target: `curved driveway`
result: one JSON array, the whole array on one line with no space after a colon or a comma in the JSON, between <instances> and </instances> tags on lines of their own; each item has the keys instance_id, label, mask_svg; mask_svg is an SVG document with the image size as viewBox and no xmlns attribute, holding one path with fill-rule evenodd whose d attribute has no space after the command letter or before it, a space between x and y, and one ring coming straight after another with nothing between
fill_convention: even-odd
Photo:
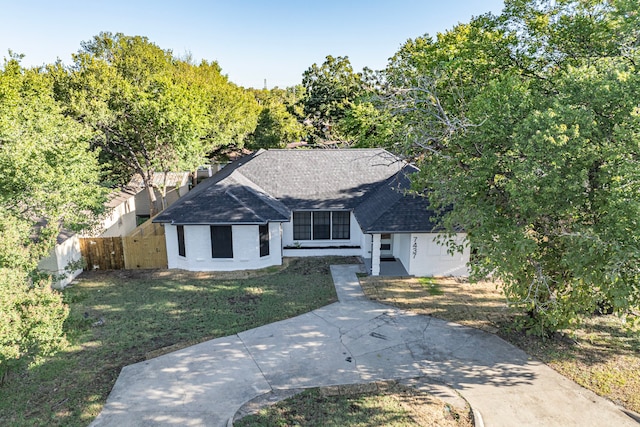
<instances>
[{"instance_id":1,"label":"curved driveway","mask_svg":"<svg viewBox=\"0 0 640 427\"><path fill-rule=\"evenodd\" d=\"M453 387L480 413L486 426L638 426L636 422L612 403L577 385L539 362L529 359L525 353L492 334L425 316L414 314L367 300L362 293L356 275L360 266L331 266L339 302L296 317L197 345L123 368L103 410L91 426L226 426L228 421L243 404L260 395L274 391L309 387L372 382L378 380L426 377Z\"/></svg>"}]
</instances>

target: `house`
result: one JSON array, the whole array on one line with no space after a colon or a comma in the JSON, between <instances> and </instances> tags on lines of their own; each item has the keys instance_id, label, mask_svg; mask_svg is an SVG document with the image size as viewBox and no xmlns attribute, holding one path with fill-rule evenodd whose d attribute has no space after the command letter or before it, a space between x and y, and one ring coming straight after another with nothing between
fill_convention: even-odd
<instances>
[{"instance_id":1,"label":"house","mask_svg":"<svg viewBox=\"0 0 640 427\"><path fill-rule=\"evenodd\" d=\"M333 150L262 150L233 162L161 213L153 220L164 225L169 268L176 268L194 271L223 271L261 268L281 264L283 256L312 256L329 255L362 256L371 266L371 274L379 275L381 262L387 259L397 259L409 274L417 276L447 275L454 276L467 276L468 247L461 254L449 255L447 248L434 241L437 236L426 198L405 193L409 183L408 175L417 171L415 167L382 149L337 149ZM455 238L460 242L464 241L465 233L458 233Z\"/></svg>"},{"instance_id":2,"label":"house","mask_svg":"<svg viewBox=\"0 0 640 427\"><path fill-rule=\"evenodd\" d=\"M164 172L155 172L152 180L152 184L156 198L156 212L159 212L172 204L181 197L188 193L190 188L190 172L167 172L166 177ZM139 174L135 174L130 181L127 186L135 191L136 216L143 218L150 218L150 199L142 178ZM166 194L163 201L162 188L166 188Z\"/></svg>"},{"instance_id":3,"label":"house","mask_svg":"<svg viewBox=\"0 0 640 427\"><path fill-rule=\"evenodd\" d=\"M63 229L58 236L56 244L47 257L42 258L38 264L38 269L52 275L55 288L64 288L84 270L81 264L82 257L80 239L84 236ZM135 193L132 189L126 187L111 194L105 204L105 213L100 219L98 224L86 233L89 235L100 237L109 237L124 236L130 233L136 228Z\"/></svg>"},{"instance_id":4,"label":"house","mask_svg":"<svg viewBox=\"0 0 640 427\"><path fill-rule=\"evenodd\" d=\"M41 259L38 264L38 269L52 276L52 283L55 288L64 288L84 270L80 262L82 257L80 247L79 236L72 232L62 230L57 237L56 245L50 252L48 256Z\"/></svg>"},{"instance_id":5,"label":"house","mask_svg":"<svg viewBox=\"0 0 640 427\"><path fill-rule=\"evenodd\" d=\"M130 187L125 187L111 194L105 206L105 214L101 219L99 227L90 234L99 237L112 237L125 236L131 233L137 226L136 213L136 197L138 192Z\"/></svg>"}]
</instances>

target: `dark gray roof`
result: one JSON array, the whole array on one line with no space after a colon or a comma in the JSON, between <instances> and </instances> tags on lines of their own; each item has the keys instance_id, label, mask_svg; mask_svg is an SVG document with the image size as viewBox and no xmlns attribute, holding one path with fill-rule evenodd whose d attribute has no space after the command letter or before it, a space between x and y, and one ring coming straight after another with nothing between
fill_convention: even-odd
<instances>
[{"instance_id":1,"label":"dark gray roof","mask_svg":"<svg viewBox=\"0 0 640 427\"><path fill-rule=\"evenodd\" d=\"M202 183L159 215L154 221L178 224L216 224L281 222L288 221L293 210L308 210L325 209L353 211L364 232L397 232L430 231L430 213L427 209L426 199L405 195L404 191L409 188L408 175L418 170L383 149L341 149L337 150L262 150L233 162L215 175Z\"/></svg>"},{"instance_id":2,"label":"dark gray roof","mask_svg":"<svg viewBox=\"0 0 640 427\"><path fill-rule=\"evenodd\" d=\"M251 181L259 185L264 191L292 209L338 209L351 210L358 206L371 190L396 173L406 164L399 159L383 149L318 149L314 150L269 150L256 155L252 160L241 167L241 173Z\"/></svg>"},{"instance_id":3,"label":"dark gray roof","mask_svg":"<svg viewBox=\"0 0 640 427\"><path fill-rule=\"evenodd\" d=\"M290 211L284 205L262 192L235 171L244 163L250 160L251 156L231 163L211 178L204 181L193 190L173 204L155 218L154 222L181 224L228 224L233 223L256 224L264 224L268 222L281 222L288 221L290 217Z\"/></svg>"},{"instance_id":4,"label":"dark gray roof","mask_svg":"<svg viewBox=\"0 0 640 427\"><path fill-rule=\"evenodd\" d=\"M428 199L422 195L410 194L405 194L388 207L377 219L366 227L362 227L364 233L391 233L424 232L433 232L436 226L433 220L434 214L429 208Z\"/></svg>"}]
</instances>

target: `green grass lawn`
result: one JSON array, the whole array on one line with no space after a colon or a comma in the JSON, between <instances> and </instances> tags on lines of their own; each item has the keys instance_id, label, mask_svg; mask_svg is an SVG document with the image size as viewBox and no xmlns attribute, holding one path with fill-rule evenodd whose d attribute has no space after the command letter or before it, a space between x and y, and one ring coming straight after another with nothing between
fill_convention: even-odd
<instances>
[{"instance_id":1,"label":"green grass lawn","mask_svg":"<svg viewBox=\"0 0 640 427\"><path fill-rule=\"evenodd\" d=\"M295 396L262 409L257 414L249 415L234 422L235 427L308 426L337 427L347 426L354 427L422 427L427 426L450 427L469 427L473 426L469 410L461 414L455 409L428 393L390 381L373 391L363 391L361 386L343 386L338 394L326 391L336 387L309 389Z\"/></svg>"},{"instance_id":2,"label":"green grass lawn","mask_svg":"<svg viewBox=\"0 0 640 427\"><path fill-rule=\"evenodd\" d=\"M327 257L294 259L284 268L272 268L255 272L203 274L167 271L124 271L83 273L76 283L64 290L64 298L71 308L65 327L69 345L55 356L42 361L23 372L13 372L0 390L0 426L86 426L98 415L122 367L171 350L298 315L333 302L337 300L329 269L329 264L354 263L352 258Z\"/></svg>"}]
</instances>

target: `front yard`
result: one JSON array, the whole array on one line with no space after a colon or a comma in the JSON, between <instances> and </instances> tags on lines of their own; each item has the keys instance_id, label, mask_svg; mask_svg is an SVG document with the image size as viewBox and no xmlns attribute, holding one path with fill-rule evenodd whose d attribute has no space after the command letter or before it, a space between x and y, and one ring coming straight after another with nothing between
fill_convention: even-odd
<instances>
[{"instance_id":1,"label":"front yard","mask_svg":"<svg viewBox=\"0 0 640 427\"><path fill-rule=\"evenodd\" d=\"M509 312L504 299L494 283L484 282L474 284L449 278L427 279L404 279L364 277L359 278L366 295L371 299L423 314L432 316L495 333L579 384L607 398L629 410L640 412L640 328L630 329L624 325L620 319L612 315L588 317L581 328L573 333L558 333L548 339L541 339L514 331L512 325L513 314Z\"/></svg>"},{"instance_id":2,"label":"front yard","mask_svg":"<svg viewBox=\"0 0 640 427\"><path fill-rule=\"evenodd\" d=\"M71 311L65 327L69 343L64 351L33 366L27 372L13 372L0 390L0 425L21 426L87 426L100 411L122 367L212 338L224 336L303 313L337 300L328 265L340 263L357 263L353 258L298 258L282 267L249 272L221 273L195 273L161 270L98 272L84 273L75 284L63 292ZM635 412L640 412L640 329L628 330L615 316L595 316L587 319L584 326L573 335L558 334L551 339L543 340L512 331L512 316L493 283L472 284L451 279L404 279L360 277L362 287L369 298L406 309L496 333L576 382ZM311 421L320 408L330 408L325 413L338 423L356 423L362 414L373 413L380 417L434 423L451 422L455 425L468 425L467 414L452 414L449 407L431 396L400 388L379 393L353 393L338 397L322 395L322 390L315 390L281 403L269 413L281 422ZM266 421L259 417L246 425Z\"/></svg>"},{"instance_id":3,"label":"front yard","mask_svg":"<svg viewBox=\"0 0 640 427\"><path fill-rule=\"evenodd\" d=\"M348 258L309 258L295 260L285 267L248 272L214 274L142 270L83 273L74 285L64 290L64 297L71 311L65 327L69 343L66 349L54 357L41 361L26 372L12 373L0 390L0 426L86 426L98 415L122 367L183 347L217 337L224 336L303 313L337 300L328 265L356 261Z\"/></svg>"}]
</instances>

